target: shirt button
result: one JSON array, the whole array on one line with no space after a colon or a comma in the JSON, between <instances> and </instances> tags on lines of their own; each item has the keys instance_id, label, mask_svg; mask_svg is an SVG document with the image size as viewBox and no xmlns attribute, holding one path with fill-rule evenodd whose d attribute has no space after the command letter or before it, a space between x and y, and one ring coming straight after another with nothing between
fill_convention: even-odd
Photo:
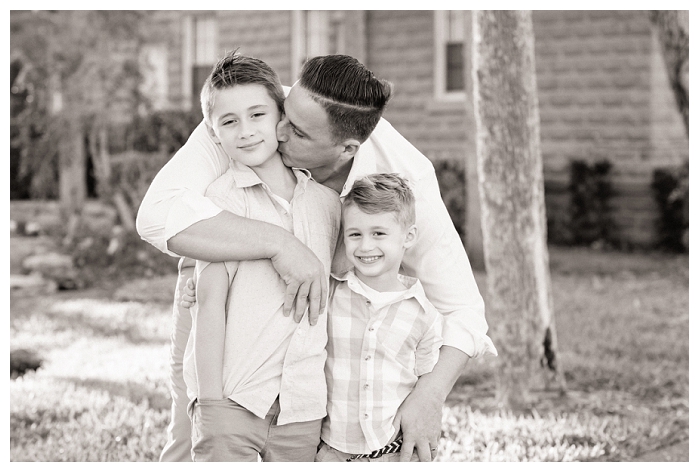
<instances>
[{"instance_id":1,"label":"shirt button","mask_svg":"<svg viewBox=\"0 0 699 472\"><path fill-rule=\"evenodd\" d=\"M368 383L364 385L364 389L367 390L371 387L370 386Z\"/></svg>"},{"instance_id":2,"label":"shirt button","mask_svg":"<svg viewBox=\"0 0 699 472\"><path fill-rule=\"evenodd\" d=\"M371 332L375 331L374 330L374 327L372 326L371 328L370 326L368 330Z\"/></svg>"},{"instance_id":3,"label":"shirt button","mask_svg":"<svg viewBox=\"0 0 699 472\"><path fill-rule=\"evenodd\" d=\"M366 304L368 307L371 303L370 300L366 300Z\"/></svg>"},{"instance_id":4,"label":"shirt button","mask_svg":"<svg viewBox=\"0 0 699 472\"><path fill-rule=\"evenodd\" d=\"M365 419L368 419L369 418L369 414L365 413L364 416Z\"/></svg>"},{"instance_id":5,"label":"shirt button","mask_svg":"<svg viewBox=\"0 0 699 472\"><path fill-rule=\"evenodd\" d=\"M371 355L367 355L365 358L365 360L369 361L371 359Z\"/></svg>"}]
</instances>

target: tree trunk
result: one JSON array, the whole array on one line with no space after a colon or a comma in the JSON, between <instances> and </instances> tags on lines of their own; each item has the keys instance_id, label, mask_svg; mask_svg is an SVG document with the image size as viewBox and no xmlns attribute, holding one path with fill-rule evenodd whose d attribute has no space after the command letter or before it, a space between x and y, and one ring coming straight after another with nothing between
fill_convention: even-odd
<instances>
[{"instance_id":1,"label":"tree trunk","mask_svg":"<svg viewBox=\"0 0 699 472\"><path fill-rule=\"evenodd\" d=\"M466 215L465 219L466 251L473 270L484 270L485 266L483 250L483 239L481 223L481 217L477 163L477 149L475 132L474 88L472 56L473 44L472 18L473 12L465 12L466 18L464 22L464 70L466 101L465 125L467 130L465 148L466 148L465 183Z\"/></svg>"},{"instance_id":2,"label":"tree trunk","mask_svg":"<svg viewBox=\"0 0 699 472\"><path fill-rule=\"evenodd\" d=\"M59 192L60 204L63 221L67 221L67 233L64 243L69 244L73 239L74 233L79 225L80 216L86 197L86 158L84 144L84 137L79 123L69 117L66 122L66 128L64 136L59 144Z\"/></svg>"},{"instance_id":3,"label":"tree trunk","mask_svg":"<svg viewBox=\"0 0 699 472\"><path fill-rule=\"evenodd\" d=\"M546 234L543 175L539 130L539 117L534 56L534 37L530 11L474 11L474 87L479 183L488 292L487 300L493 338L500 354L498 373L498 399L501 406L513 409L527 408L535 401L534 390L548 385L548 380L554 379L561 392L564 388L563 379L556 368L556 339Z\"/></svg>"},{"instance_id":4,"label":"tree trunk","mask_svg":"<svg viewBox=\"0 0 699 472\"><path fill-rule=\"evenodd\" d=\"M689 12L685 10L672 10L670 11L650 11L650 19L657 29L664 60L677 105L682 115L686 132L689 137Z\"/></svg>"}]
</instances>

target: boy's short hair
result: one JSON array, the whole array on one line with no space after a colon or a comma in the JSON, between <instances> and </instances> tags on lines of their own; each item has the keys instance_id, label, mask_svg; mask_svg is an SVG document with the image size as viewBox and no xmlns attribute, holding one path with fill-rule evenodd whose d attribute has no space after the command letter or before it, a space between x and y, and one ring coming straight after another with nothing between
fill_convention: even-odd
<instances>
[{"instance_id":1,"label":"boy's short hair","mask_svg":"<svg viewBox=\"0 0 699 472\"><path fill-rule=\"evenodd\" d=\"M285 97L279 77L273 69L262 60L253 57L238 54L237 50L229 52L214 65L211 72L207 78L201 92L201 105L204 119L211 126L211 113L214 107L215 91L224 89L243 84L258 84L265 87L277 105L280 112L282 112Z\"/></svg>"},{"instance_id":2,"label":"boy's short hair","mask_svg":"<svg viewBox=\"0 0 699 472\"><path fill-rule=\"evenodd\" d=\"M345 55L326 55L312 58L304 64L298 84L309 92L312 98L324 108L328 114L334 138L339 143L349 138L354 138L363 143L375 128L392 94L392 83L379 79L355 58Z\"/></svg>"},{"instance_id":3,"label":"boy's short hair","mask_svg":"<svg viewBox=\"0 0 699 472\"><path fill-rule=\"evenodd\" d=\"M406 180L395 173L381 173L368 175L356 181L346 197L342 207L343 211L350 206L354 205L363 212L370 214L387 213L393 213L399 224L406 228L414 224L416 220L414 195Z\"/></svg>"}]
</instances>

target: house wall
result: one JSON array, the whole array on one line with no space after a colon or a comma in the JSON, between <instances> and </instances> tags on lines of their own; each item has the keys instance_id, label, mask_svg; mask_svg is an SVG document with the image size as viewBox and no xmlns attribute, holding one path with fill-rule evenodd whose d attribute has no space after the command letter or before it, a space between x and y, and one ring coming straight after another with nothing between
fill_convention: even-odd
<instances>
[{"instance_id":1,"label":"house wall","mask_svg":"<svg viewBox=\"0 0 699 472\"><path fill-rule=\"evenodd\" d=\"M653 168L680 164L688 155L688 142L665 72L661 54L649 21L643 11L538 11L533 14L535 37L537 78L539 89L542 151L547 188L547 210L553 219L566 219L567 213L566 197L563 193L568 183L568 164L573 160L596 161L606 159L613 163L612 184L617 193L612 199L613 218L618 226L618 238L632 245L652 245L655 237L654 223L658 215L650 186Z\"/></svg>"},{"instance_id":2,"label":"house wall","mask_svg":"<svg viewBox=\"0 0 699 472\"><path fill-rule=\"evenodd\" d=\"M612 183L617 193L612 200L613 217L619 226L618 237L630 245L651 246L655 237L654 223L658 215L650 186L653 168L679 164L688 157L688 141L668 83L660 50L649 21L642 11L535 11L533 15L541 123L541 139L546 185L547 210L551 219L562 221L569 217L567 194L569 163L573 160L597 161L607 158L613 165ZM395 92L384 117L433 162L444 160L463 161L476 158L466 155L467 128L464 103L439 101L434 96L434 15L432 11L370 11L365 12L365 64L378 76L394 82ZM283 83L291 85L291 11L218 11L218 44L221 52L239 47L241 52L263 58L278 72ZM177 103L181 88L182 12L161 12L162 23L167 26L171 102Z\"/></svg>"}]
</instances>

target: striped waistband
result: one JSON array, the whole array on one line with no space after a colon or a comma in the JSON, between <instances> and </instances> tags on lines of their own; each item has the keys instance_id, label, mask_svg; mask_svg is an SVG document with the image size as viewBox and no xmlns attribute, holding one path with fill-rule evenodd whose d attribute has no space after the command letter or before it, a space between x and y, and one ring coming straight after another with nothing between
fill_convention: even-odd
<instances>
[{"instance_id":1,"label":"striped waistband","mask_svg":"<svg viewBox=\"0 0 699 472\"><path fill-rule=\"evenodd\" d=\"M356 454L351 456L346 460L347 462L358 459L365 458L369 458L374 459L380 457L385 454L400 452L403 441L402 437L398 438L382 448L371 452L367 454Z\"/></svg>"}]
</instances>

